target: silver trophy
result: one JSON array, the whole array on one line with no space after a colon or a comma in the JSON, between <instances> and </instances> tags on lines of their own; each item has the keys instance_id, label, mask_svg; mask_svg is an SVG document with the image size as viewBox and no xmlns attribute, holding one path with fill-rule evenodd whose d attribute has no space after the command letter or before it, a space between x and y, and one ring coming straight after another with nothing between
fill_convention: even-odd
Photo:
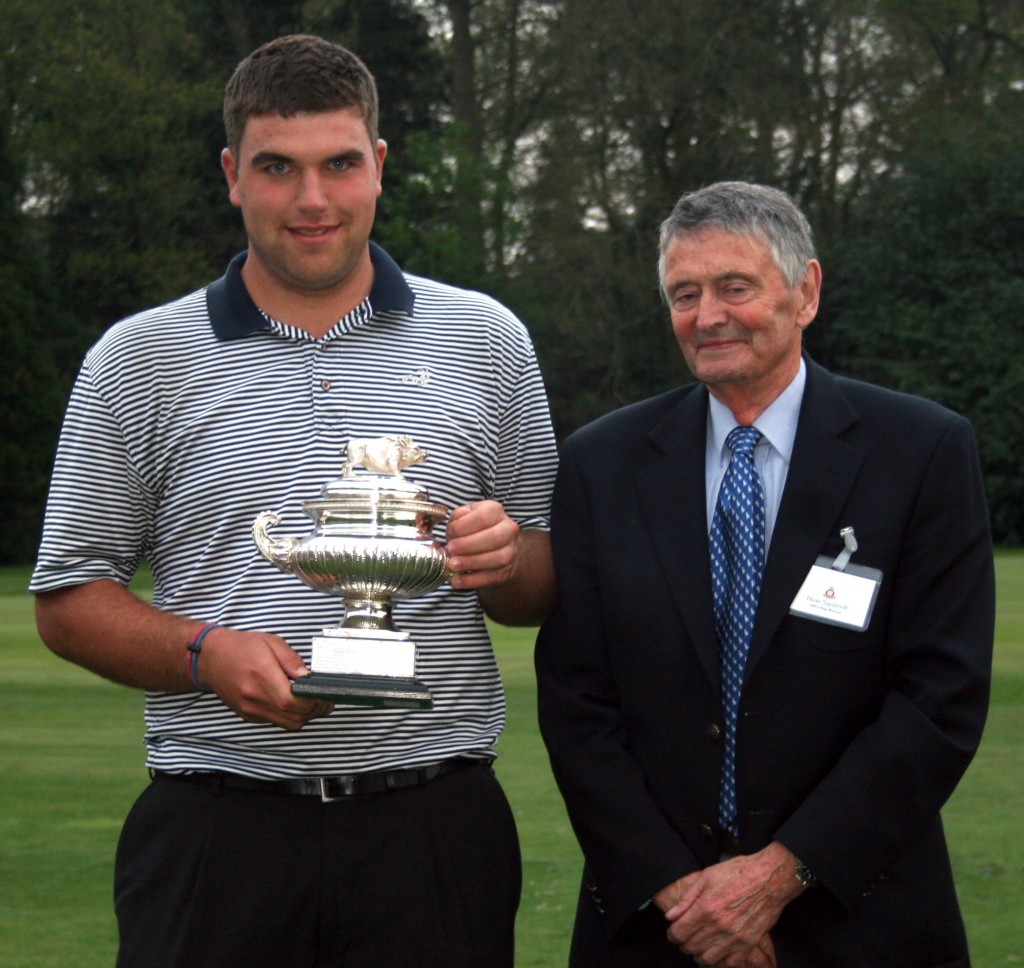
<instances>
[{"instance_id":1,"label":"silver trophy","mask_svg":"<svg viewBox=\"0 0 1024 968\"><path fill-rule=\"evenodd\" d=\"M392 617L392 601L412 598L432 591L448 577L447 551L433 536L433 526L447 516L447 508L431 502L424 490L402 476L403 467L424 462L428 454L405 435L391 435L373 439L350 439L341 478L323 485L320 498L303 503L303 511L314 521L314 532L303 538L272 538L266 530L281 523L278 514L264 510L253 522L253 538L263 556L282 571L294 575L311 588L344 598L344 622L314 638L309 675L293 682L293 694L345 704L405 708L431 708L433 699L427 686L415 678L416 647L409 634L396 629ZM355 466L363 466L369 473L354 472Z\"/></svg>"}]
</instances>

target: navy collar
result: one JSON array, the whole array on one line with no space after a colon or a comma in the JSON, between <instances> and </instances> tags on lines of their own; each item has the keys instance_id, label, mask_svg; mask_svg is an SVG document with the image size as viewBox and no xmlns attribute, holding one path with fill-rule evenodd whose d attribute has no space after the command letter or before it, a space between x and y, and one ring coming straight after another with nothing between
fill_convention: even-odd
<instances>
[{"instance_id":1,"label":"navy collar","mask_svg":"<svg viewBox=\"0 0 1024 968\"><path fill-rule=\"evenodd\" d=\"M223 340L239 339L257 331L271 329L271 324L253 301L242 280L241 270L247 257L247 252L241 252L232 259L224 275L209 285L206 294L207 306L212 327L217 338ZM373 314L397 310L412 315L415 297L396 262L379 246L370 241L370 255L374 270L374 281L369 296Z\"/></svg>"}]
</instances>

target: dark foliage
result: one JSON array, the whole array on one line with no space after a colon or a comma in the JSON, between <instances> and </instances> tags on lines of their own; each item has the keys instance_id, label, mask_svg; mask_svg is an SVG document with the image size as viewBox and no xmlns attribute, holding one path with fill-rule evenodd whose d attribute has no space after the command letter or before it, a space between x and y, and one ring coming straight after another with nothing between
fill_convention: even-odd
<instances>
[{"instance_id":1,"label":"dark foliage","mask_svg":"<svg viewBox=\"0 0 1024 968\"><path fill-rule=\"evenodd\" d=\"M1024 292L1024 8L1015 0L823 0L812 5L801 0L645 0L398 0L7 0L0 54L0 331L4 340L0 499L10 515L2 561L25 561L35 547L56 435L68 390L86 348L116 319L204 285L245 242L237 211L230 206L218 160L224 137L220 113L223 84L239 59L264 40L294 30L319 33L353 47L375 72L382 97L381 133L390 145L375 236L410 270L491 292L508 303L532 329L560 436L609 409L688 379L656 287L656 227L681 192L724 177L765 181L791 191L812 218L825 268L824 304L806 339L813 356L839 371L936 399L970 416L979 439L997 541L1023 541L1024 331L1019 310Z\"/></svg>"}]
</instances>

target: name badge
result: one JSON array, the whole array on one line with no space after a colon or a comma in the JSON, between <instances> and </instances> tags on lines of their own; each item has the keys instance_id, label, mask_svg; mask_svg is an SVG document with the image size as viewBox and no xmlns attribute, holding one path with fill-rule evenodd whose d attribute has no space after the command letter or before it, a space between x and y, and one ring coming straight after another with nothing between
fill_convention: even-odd
<instances>
[{"instance_id":1,"label":"name badge","mask_svg":"<svg viewBox=\"0 0 1024 968\"><path fill-rule=\"evenodd\" d=\"M834 560L822 554L811 568L790 607L790 613L813 620L859 631L865 630L869 624L882 579L881 570L848 563L850 555L857 549L852 527L841 531L846 549Z\"/></svg>"}]
</instances>

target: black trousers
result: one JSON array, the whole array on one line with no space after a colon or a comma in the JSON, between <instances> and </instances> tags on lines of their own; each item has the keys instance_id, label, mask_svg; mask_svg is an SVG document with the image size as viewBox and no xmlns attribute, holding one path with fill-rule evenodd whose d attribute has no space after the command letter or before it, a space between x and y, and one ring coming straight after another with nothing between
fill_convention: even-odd
<instances>
[{"instance_id":1,"label":"black trousers","mask_svg":"<svg viewBox=\"0 0 1024 968\"><path fill-rule=\"evenodd\" d=\"M521 889L521 857L510 807L490 767L481 766L438 777L426 785L323 804L319 798L217 788L157 776L127 817L118 848L115 872L115 905L120 935L118 968L465 968L512 968L515 920Z\"/></svg>"}]
</instances>

